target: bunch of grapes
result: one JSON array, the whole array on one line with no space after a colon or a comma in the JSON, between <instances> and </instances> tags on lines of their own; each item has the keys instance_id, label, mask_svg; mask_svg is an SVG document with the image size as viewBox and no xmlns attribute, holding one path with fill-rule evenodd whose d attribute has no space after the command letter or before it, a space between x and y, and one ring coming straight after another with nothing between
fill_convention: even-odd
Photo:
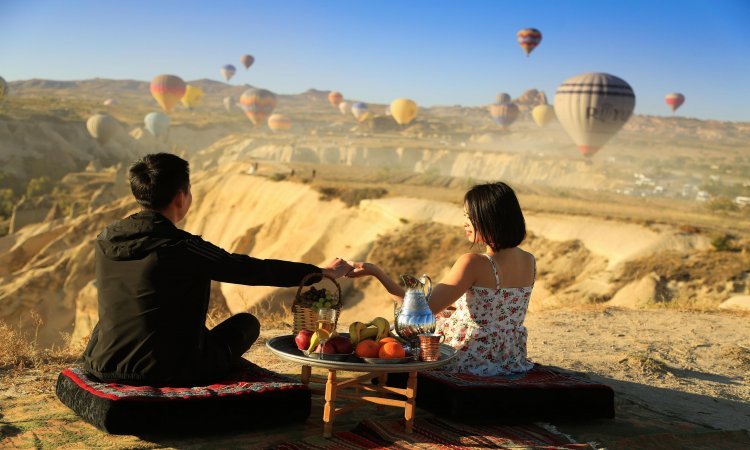
<instances>
[{"instance_id":1,"label":"bunch of grapes","mask_svg":"<svg viewBox=\"0 0 750 450\"><path fill-rule=\"evenodd\" d=\"M302 299L313 309L330 308L338 304L339 300L334 292L328 291L325 288L321 289L316 289L315 287L311 287L311 289L302 294Z\"/></svg>"}]
</instances>

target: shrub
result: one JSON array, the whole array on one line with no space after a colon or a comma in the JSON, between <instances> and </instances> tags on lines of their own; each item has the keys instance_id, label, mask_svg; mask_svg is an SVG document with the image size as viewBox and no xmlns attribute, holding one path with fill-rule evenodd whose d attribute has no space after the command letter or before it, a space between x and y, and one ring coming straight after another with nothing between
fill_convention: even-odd
<instances>
[{"instance_id":1,"label":"shrub","mask_svg":"<svg viewBox=\"0 0 750 450\"><path fill-rule=\"evenodd\" d=\"M711 244L714 249L718 251L736 251L735 247L732 242L735 240L735 236L728 234L718 236L714 237L711 241Z\"/></svg>"},{"instance_id":2,"label":"shrub","mask_svg":"<svg viewBox=\"0 0 750 450\"><path fill-rule=\"evenodd\" d=\"M362 200L369 199L376 199L384 196L389 192L385 189L381 188L363 188L361 189L357 189L347 190L342 193L340 197L343 202L349 207L357 206Z\"/></svg>"},{"instance_id":3,"label":"shrub","mask_svg":"<svg viewBox=\"0 0 750 450\"><path fill-rule=\"evenodd\" d=\"M287 175L282 173L275 173L271 175L270 174L269 179L272 181L282 181L286 179L287 177Z\"/></svg>"},{"instance_id":4,"label":"shrub","mask_svg":"<svg viewBox=\"0 0 750 450\"><path fill-rule=\"evenodd\" d=\"M45 195L51 192L53 187L52 181L49 177L43 176L42 177L36 178L30 180L27 186L26 193L27 198L31 199L41 195Z\"/></svg>"}]
</instances>

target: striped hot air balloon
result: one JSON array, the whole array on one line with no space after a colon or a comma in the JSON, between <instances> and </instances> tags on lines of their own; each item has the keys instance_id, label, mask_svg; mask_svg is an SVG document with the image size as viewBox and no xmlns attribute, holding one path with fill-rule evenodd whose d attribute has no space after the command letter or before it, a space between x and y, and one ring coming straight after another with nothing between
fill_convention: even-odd
<instances>
[{"instance_id":1,"label":"striped hot air balloon","mask_svg":"<svg viewBox=\"0 0 750 450\"><path fill-rule=\"evenodd\" d=\"M269 91L264 89L257 89L253 88L244 92L240 98L240 104L246 115L252 123L256 126L265 122L271 114L277 103L276 95Z\"/></svg>"},{"instance_id":2,"label":"striped hot air balloon","mask_svg":"<svg viewBox=\"0 0 750 450\"><path fill-rule=\"evenodd\" d=\"M247 70L253 64L255 60L253 56L248 54L247 54L240 56L240 60Z\"/></svg>"},{"instance_id":3,"label":"striped hot air balloon","mask_svg":"<svg viewBox=\"0 0 750 450\"><path fill-rule=\"evenodd\" d=\"M87 129L91 136L95 138L100 144L105 144L117 134L119 127L117 121L107 114L95 114L88 119L86 125Z\"/></svg>"},{"instance_id":4,"label":"striped hot air balloon","mask_svg":"<svg viewBox=\"0 0 750 450\"><path fill-rule=\"evenodd\" d=\"M504 103L490 105L490 114L494 121L505 129L509 126L518 118L519 112L518 106L513 103L508 102Z\"/></svg>"},{"instance_id":5,"label":"striped hot air balloon","mask_svg":"<svg viewBox=\"0 0 750 450\"><path fill-rule=\"evenodd\" d=\"M220 72L222 76L223 76L226 81L228 81L235 75L236 71L236 67L230 64L228 64L221 67Z\"/></svg>"},{"instance_id":6,"label":"striped hot air balloon","mask_svg":"<svg viewBox=\"0 0 750 450\"><path fill-rule=\"evenodd\" d=\"M368 105L363 102L356 102L351 106L351 111L353 115L357 121L365 121L364 116L368 111Z\"/></svg>"},{"instance_id":7,"label":"striped hot air balloon","mask_svg":"<svg viewBox=\"0 0 750 450\"><path fill-rule=\"evenodd\" d=\"M499 104L504 103L508 103L512 102L511 96L508 94L503 92L496 95L496 103Z\"/></svg>"},{"instance_id":8,"label":"striped hot air balloon","mask_svg":"<svg viewBox=\"0 0 750 450\"><path fill-rule=\"evenodd\" d=\"M272 114L268 119L268 128L275 132L280 131L290 130L292 127L292 122L289 118L284 115L280 114Z\"/></svg>"},{"instance_id":9,"label":"striped hot air balloon","mask_svg":"<svg viewBox=\"0 0 750 450\"><path fill-rule=\"evenodd\" d=\"M182 79L173 75L159 75L153 79L150 86L150 90L153 96L165 112L170 113L179 100L184 96L186 89L186 85Z\"/></svg>"},{"instance_id":10,"label":"striped hot air balloon","mask_svg":"<svg viewBox=\"0 0 750 450\"><path fill-rule=\"evenodd\" d=\"M328 95L328 100L331 104L332 106L337 107L343 100L343 96L340 92L336 91L331 91Z\"/></svg>"},{"instance_id":11,"label":"striped hot air balloon","mask_svg":"<svg viewBox=\"0 0 750 450\"><path fill-rule=\"evenodd\" d=\"M576 144L581 154L589 158L600 150L625 124L633 113L635 102L635 95L630 85L618 77L604 73L588 73L571 77L558 87L554 101L554 107L558 120Z\"/></svg>"},{"instance_id":12,"label":"striped hot air balloon","mask_svg":"<svg viewBox=\"0 0 750 450\"><path fill-rule=\"evenodd\" d=\"M680 93L674 92L666 95L665 100L666 104L670 107L673 113L683 104L685 100L685 96Z\"/></svg>"},{"instance_id":13,"label":"striped hot air balloon","mask_svg":"<svg viewBox=\"0 0 750 450\"><path fill-rule=\"evenodd\" d=\"M519 44L523 49L528 57L533 50L538 46L542 39L542 35L540 31L534 28L525 28L518 31L517 35L517 39Z\"/></svg>"}]
</instances>

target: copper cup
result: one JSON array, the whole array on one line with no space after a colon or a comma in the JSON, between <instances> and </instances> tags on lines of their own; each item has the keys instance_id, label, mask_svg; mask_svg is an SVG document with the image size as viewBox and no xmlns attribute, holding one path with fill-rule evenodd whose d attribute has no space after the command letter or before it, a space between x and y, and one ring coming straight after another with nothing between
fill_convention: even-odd
<instances>
[{"instance_id":1,"label":"copper cup","mask_svg":"<svg viewBox=\"0 0 750 450\"><path fill-rule=\"evenodd\" d=\"M418 336L420 344L420 361L436 361L440 359L440 344L444 341L445 336L441 334L431 333L427 333L423 334L419 334Z\"/></svg>"}]
</instances>

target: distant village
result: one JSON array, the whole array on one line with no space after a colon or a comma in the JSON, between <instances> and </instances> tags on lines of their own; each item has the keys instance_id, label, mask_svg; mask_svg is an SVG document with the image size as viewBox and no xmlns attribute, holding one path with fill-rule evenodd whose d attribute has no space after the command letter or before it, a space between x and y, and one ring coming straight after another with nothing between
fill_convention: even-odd
<instances>
[{"instance_id":1,"label":"distant village","mask_svg":"<svg viewBox=\"0 0 750 450\"><path fill-rule=\"evenodd\" d=\"M687 180L683 177L666 174L658 176L649 176L643 173L634 172L632 181L624 186L615 190L617 194L644 197L665 197L686 199L704 203L712 200L719 195L712 193L713 189L707 189L708 186L723 186L721 176L717 174L709 175L708 182L699 182L694 178ZM735 205L740 208L750 207L750 195L733 195L719 194L729 199ZM743 191L750 192L750 180L740 183ZM716 165L710 168L717 170Z\"/></svg>"}]
</instances>

